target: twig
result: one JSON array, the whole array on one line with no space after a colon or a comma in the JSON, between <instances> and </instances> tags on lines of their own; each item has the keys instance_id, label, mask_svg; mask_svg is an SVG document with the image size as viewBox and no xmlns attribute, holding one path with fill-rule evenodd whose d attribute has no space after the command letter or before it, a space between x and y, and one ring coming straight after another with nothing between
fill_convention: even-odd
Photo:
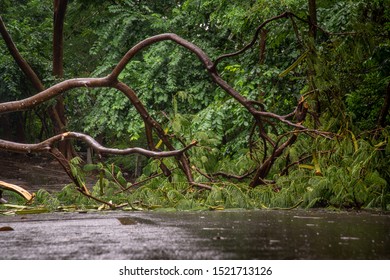
<instances>
[{"instance_id":1,"label":"twig","mask_svg":"<svg viewBox=\"0 0 390 280\"><path fill-rule=\"evenodd\" d=\"M307 160L314 156L311 154L306 156L305 156L301 158L296 161L291 163L288 165L281 171L280 176L281 176L285 175L288 171L288 169L295 165L300 164L306 160ZM319 154L324 154L336 152L335 151L333 148L332 150L320 151Z\"/></svg>"},{"instance_id":2,"label":"twig","mask_svg":"<svg viewBox=\"0 0 390 280\"><path fill-rule=\"evenodd\" d=\"M241 49L240 50L233 53L227 54L222 55L217 58L214 63L213 67L215 68L220 61L226 58L236 56L244 52L253 46L256 42L258 38L259 34L263 27L264 27L269 23L276 20L283 18L287 18L292 13L288 12L284 12L284 13L266 20L261 25L257 27L255 34L253 37L252 41L245 46Z\"/></svg>"},{"instance_id":3,"label":"twig","mask_svg":"<svg viewBox=\"0 0 390 280\"><path fill-rule=\"evenodd\" d=\"M147 178L143 180L132 184L128 187L123 189L124 190L118 191L114 194L124 193L123 192L128 190L132 188L143 184L148 181L152 179L160 176L164 174L162 172L160 173L150 176Z\"/></svg>"},{"instance_id":4,"label":"twig","mask_svg":"<svg viewBox=\"0 0 390 280\"><path fill-rule=\"evenodd\" d=\"M77 189L78 191L87 197L96 201L100 203L104 204L108 206L112 209L116 209L116 205L109 202L107 202L92 195L88 193L83 192L83 191L78 188Z\"/></svg>"},{"instance_id":5,"label":"twig","mask_svg":"<svg viewBox=\"0 0 390 280\"><path fill-rule=\"evenodd\" d=\"M248 172L242 175L238 175L230 174L220 171L212 174L212 176L221 176L230 179L242 180L253 174L256 170L256 169L253 170Z\"/></svg>"},{"instance_id":6,"label":"twig","mask_svg":"<svg viewBox=\"0 0 390 280\"><path fill-rule=\"evenodd\" d=\"M195 170L200 174L212 182L216 181L212 178L212 174L211 176L207 174L204 172L203 172L197 167L193 165L192 168L193 169Z\"/></svg>"}]
</instances>

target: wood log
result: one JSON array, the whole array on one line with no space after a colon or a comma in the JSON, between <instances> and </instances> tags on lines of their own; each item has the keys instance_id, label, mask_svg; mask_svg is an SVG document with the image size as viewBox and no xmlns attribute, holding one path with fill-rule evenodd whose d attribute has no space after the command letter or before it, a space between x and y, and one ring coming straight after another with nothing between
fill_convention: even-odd
<instances>
[{"instance_id":1,"label":"wood log","mask_svg":"<svg viewBox=\"0 0 390 280\"><path fill-rule=\"evenodd\" d=\"M32 194L23 188L19 186L2 181L0 181L0 189L3 189L6 190L14 192L18 194L24 198L29 202L33 200L35 196L35 195L33 192ZM0 199L1 197L1 190L0 191Z\"/></svg>"}]
</instances>

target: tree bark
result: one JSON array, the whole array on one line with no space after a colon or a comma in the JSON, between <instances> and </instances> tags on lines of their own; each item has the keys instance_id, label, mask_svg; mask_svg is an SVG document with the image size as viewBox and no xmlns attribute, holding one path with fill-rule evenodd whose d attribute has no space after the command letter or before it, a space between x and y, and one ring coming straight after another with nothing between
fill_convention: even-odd
<instances>
[{"instance_id":1,"label":"tree bark","mask_svg":"<svg viewBox=\"0 0 390 280\"><path fill-rule=\"evenodd\" d=\"M63 60L63 30L65 17L67 6L68 0L54 0L54 10L53 23L54 27L53 34L53 74L55 77L60 79L64 77ZM56 99L56 105L51 109L49 113L53 124L55 134L63 133L67 131L67 120L65 112L65 108L64 99L60 94ZM58 149L67 159L71 159L75 154L71 140L67 140L59 143Z\"/></svg>"}]
</instances>

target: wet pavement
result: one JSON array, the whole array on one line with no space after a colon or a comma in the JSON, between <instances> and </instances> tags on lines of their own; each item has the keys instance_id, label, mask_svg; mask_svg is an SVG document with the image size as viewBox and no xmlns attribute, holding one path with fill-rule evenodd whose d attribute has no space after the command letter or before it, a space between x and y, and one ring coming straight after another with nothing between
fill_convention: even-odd
<instances>
[{"instance_id":1,"label":"wet pavement","mask_svg":"<svg viewBox=\"0 0 390 280\"><path fill-rule=\"evenodd\" d=\"M260 211L168 212L139 212L117 211L82 213L59 213L7 216L0 216L0 237L1 259L143 259L147 260L156 259L168 260L173 259L278 259L390 259L390 215L362 212L339 212L295 210L289 211Z\"/></svg>"}]
</instances>

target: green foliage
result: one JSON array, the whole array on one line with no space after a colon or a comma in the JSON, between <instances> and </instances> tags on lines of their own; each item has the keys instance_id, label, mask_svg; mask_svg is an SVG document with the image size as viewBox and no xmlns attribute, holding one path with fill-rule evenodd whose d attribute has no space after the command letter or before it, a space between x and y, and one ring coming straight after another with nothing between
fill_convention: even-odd
<instances>
[{"instance_id":1,"label":"green foliage","mask_svg":"<svg viewBox=\"0 0 390 280\"><path fill-rule=\"evenodd\" d=\"M346 135L342 139L330 141L321 141L315 148L318 150L326 151L318 157L321 174L315 175L313 170L301 168L294 169L288 176L282 176L276 179L276 183L283 189L280 193L280 198L288 200L295 196L295 201L301 197L304 201L303 205L308 208L313 207L325 207L330 206L340 208L380 208L384 210L388 209L390 205L389 184L389 171L387 170L390 163L390 159L389 155L385 150L388 144L389 138L387 137L385 141L374 144L367 140L361 139L353 141L350 136Z\"/></svg>"},{"instance_id":2,"label":"green foliage","mask_svg":"<svg viewBox=\"0 0 390 280\"><path fill-rule=\"evenodd\" d=\"M6 201L10 204L21 205L25 203L24 198L23 198L18 194L14 192L4 190L3 190L2 197L6 199ZM0 210L3 210L7 208L0 204Z\"/></svg>"},{"instance_id":3,"label":"green foliage","mask_svg":"<svg viewBox=\"0 0 390 280\"><path fill-rule=\"evenodd\" d=\"M316 66L316 84L321 92L321 99L326 108L335 116L345 121L345 116L350 116L355 125L362 130L369 130L375 127L383 102L383 98L386 93L386 88L390 81L389 74L390 65L389 54L390 50L389 31L385 24L389 18L389 10L386 1L367 2L362 0L353 2L338 2L331 6L319 8L319 16L325 28L332 32L353 32L351 36L327 37L318 49L318 62Z\"/></svg>"}]
</instances>

